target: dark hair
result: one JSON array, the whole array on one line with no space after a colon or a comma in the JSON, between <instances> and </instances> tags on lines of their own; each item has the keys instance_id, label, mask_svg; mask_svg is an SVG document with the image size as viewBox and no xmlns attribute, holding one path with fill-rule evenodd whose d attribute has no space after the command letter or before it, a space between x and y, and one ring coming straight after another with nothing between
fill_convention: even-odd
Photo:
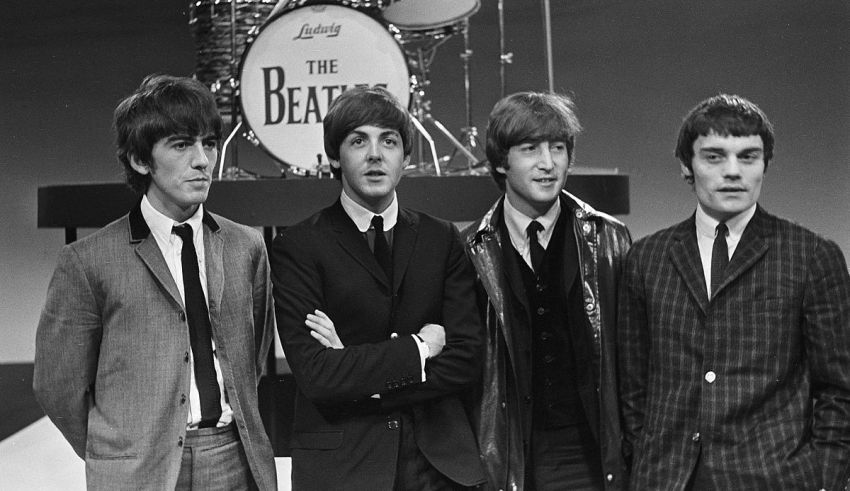
<instances>
[{"instance_id":1,"label":"dark hair","mask_svg":"<svg viewBox=\"0 0 850 491\"><path fill-rule=\"evenodd\" d=\"M505 189L505 175L496 171L499 167L508 168L507 156L511 147L525 143L535 143L543 141L565 141L570 163L574 158L575 137L581 132L581 126L575 113L574 103L568 96L554 93L526 92L518 92L510 95L497 102L490 114L487 128L486 145L486 152L492 175L501 189Z\"/></svg>"},{"instance_id":2,"label":"dark hair","mask_svg":"<svg viewBox=\"0 0 850 491\"><path fill-rule=\"evenodd\" d=\"M412 132L410 115L394 95L384 88L379 86L372 87L358 86L345 91L332 102L323 121L325 153L329 159L338 161L340 157L339 150L344 139L355 129L364 125L370 125L395 130L400 134L403 144L404 156L410 155L412 148ZM337 179L341 179L341 170L332 166L332 173Z\"/></svg>"},{"instance_id":3,"label":"dark hair","mask_svg":"<svg viewBox=\"0 0 850 491\"><path fill-rule=\"evenodd\" d=\"M140 174L130 166L131 157L150 166L155 166L151 154L154 145L161 139L171 135L182 134L193 136L213 135L220 141L222 132L222 122L213 96L203 84L191 78L154 74L146 77L134 93L120 102L114 112L113 123L116 135L117 157L124 168L127 184L138 193L145 193L151 181L151 174Z\"/></svg>"},{"instance_id":4,"label":"dark hair","mask_svg":"<svg viewBox=\"0 0 850 491\"><path fill-rule=\"evenodd\" d=\"M687 169L692 170L692 160L694 156L693 143L699 137L714 133L720 136L744 136L759 135L763 140L765 170L772 158L775 138L773 126L764 113L756 104L740 96L725 94L720 94L704 100L694 107L684 119L679 132L675 155Z\"/></svg>"}]
</instances>

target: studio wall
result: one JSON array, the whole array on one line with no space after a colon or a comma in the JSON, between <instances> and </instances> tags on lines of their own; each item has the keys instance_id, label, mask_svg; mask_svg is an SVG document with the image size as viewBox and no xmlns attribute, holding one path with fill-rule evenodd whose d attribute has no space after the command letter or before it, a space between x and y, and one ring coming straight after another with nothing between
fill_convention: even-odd
<instances>
[{"instance_id":1,"label":"studio wall","mask_svg":"<svg viewBox=\"0 0 850 491\"><path fill-rule=\"evenodd\" d=\"M681 118L697 101L721 91L742 94L759 104L773 120L777 131L776 157L769 169L761 202L769 211L802 223L834 240L850 256L850 136L850 5L845 1L793 2L758 0L673 1L552 0L555 89L574 95L584 130L577 143L578 165L616 169L631 176L631 213L623 217L636 239L688 216L695 206L691 190L682 180L672 152ZM36 193L39 185L120 181L122 172L115 160L110 126L113 107L150 72L190 75L194 68L194 45L188 23L188 2L170 0L65 2L47 0L17 3L0 17L0 207L0 364L33 360L35 329L53 267L64 238L62 229L36 229ZM514 62L506 67L506 91L547 89L540 1L504 0L508 49ZM481 10L471 18L471 93L473 122L483 137L487 114L499 95L497 0L483 0ZM457 135L465 124L461 40L457 36L438 49L427 94L434 115ZM446 141L437 139L442 153L451 151Z\"/></svg>"}]
</instances>

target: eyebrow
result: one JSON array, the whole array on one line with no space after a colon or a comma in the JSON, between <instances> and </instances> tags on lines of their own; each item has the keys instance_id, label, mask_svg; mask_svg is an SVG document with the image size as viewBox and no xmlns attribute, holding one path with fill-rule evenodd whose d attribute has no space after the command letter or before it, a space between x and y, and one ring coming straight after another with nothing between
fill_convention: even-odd
<instances>
[{"instance_id":1,"label":"eyebrow","mask_svg":"<svg viewBox=\"0 0 850 491\"><path fill-rule=\"evenodd\" d=\"M395 136L400 138L401 134L396 130L389 129L382 131L379 135L379 137ZM347 136L346 138L349 138L353 136L368 137L367 133L362 131L356 130L352 130Z\"/></svg>"},{"instance_id":2,"label":"eyebrow","mask_svg":"<svg viewBox=\"0 0 850 491\"><path fill-rule=\"evenodd\" d=\"M718 153L726 153L726 149L722 147L703 147L698 150L699 152ZM764 152L763 147L747 147L735 153L738 154L753 152Z\"/></svg>"},{"instance_id":3,"label":"eyebrow","mask_svg":"<svg viewBox=\"0 0 850 491\"><path fill-rule=\"evenodd\" d=\"M194 141L196 138L200 138L202 141L212 139L219 139L213 132L203 135L192 136L187 134L173 134L166 137L166 142L183 141Z\"/></svg>"}]
</instances>

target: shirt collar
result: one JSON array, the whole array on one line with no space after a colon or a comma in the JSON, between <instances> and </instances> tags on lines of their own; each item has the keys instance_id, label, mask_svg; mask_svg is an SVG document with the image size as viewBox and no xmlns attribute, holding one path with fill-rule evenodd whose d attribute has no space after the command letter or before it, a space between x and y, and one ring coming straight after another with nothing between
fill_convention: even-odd
<instances>
[{"instance_id":1,"label":"shirt collar","mask_svg":"<svg viewBox=\"0 0 850 491\"><path fill-rule=\"evenodd\" d=\"M728 228L728 232L729 236L738 239L742 236L743 232L755 213L757 205L753 204L750 208L736 215L725 222ZM719 223L719 221L709 215L703 210L702 206L698 204L695 215L695 221L698 234L714 239L716 228Z\"/></svg>"},{"instance_id":2,"label":"shirt collar","mask_svg":"<svg viewBox=\"0 0 850 491\"><path fill-rule=\"evenodd\" d=\"M145 194L141 202L141 212L150 229L156 236L169 242L172 234L172 227L180 224L154 208ZM203 204L200 204L194 214L187 220L183 222L190 225L193 230L193 235L195 238L201 229L203 214Z\"/></svg>"},{"instance_id":3,"label":"shirt collar","mask_svg":"<svg viewBox=\"0 0 850 491\"><path fill-rule=\"evenodd\" d=\"M506 194L504 202L504 215L506 224L513 243L518 250L524 250L527 246L528 239L526 230L532 219L515 208L511 203ZM534 219L542 225L543 229L538 235L540 244L545 248L546 247L554 229L554 225L560 215L561 209L560 199L556 199L554 203L546 213Z\"/></svg>"},{"instance_id":4,"label":"shirt collar","mask_svg":"<svg viewBox=\"0 0 850 491\"><path fill-rule=\"evenodd\" d=\"M347 195L343 189L340 199L341 204L345 212L354 222L360 232L366 232L371 226L372 217L376 214L357 203ZM397 198L397 194L393 191L393 200L385 210L379 214L383 218L384 228L385 231L393 228L397 222L399 206Z\"/></svg>"}]
</instances>

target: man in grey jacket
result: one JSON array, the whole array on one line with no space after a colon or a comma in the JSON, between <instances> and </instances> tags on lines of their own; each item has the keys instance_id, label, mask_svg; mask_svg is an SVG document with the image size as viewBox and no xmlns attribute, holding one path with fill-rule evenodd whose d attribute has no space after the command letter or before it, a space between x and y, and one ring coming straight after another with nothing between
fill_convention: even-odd
<instances>
[{"instance_id":1,"label":"man in grey jacket","mask_svg":"<svg viewBox=\"0 0 850 491\"><path fill-rule=\"evenodd\" d=\"M218 153L222 123L209 90L195 80L162 75L147 77L136 92L121 103L114 113L119 155L129 185L142 196L131 212L100 230L62 249L37 331L34 382L35 393L44 410L85 463L88 489L227 489L277 489L273 453L258 411L257 386L274 332L270 277L265 245L259 232L208 212L204 207Z\"/></svg>"}]
</instances>

